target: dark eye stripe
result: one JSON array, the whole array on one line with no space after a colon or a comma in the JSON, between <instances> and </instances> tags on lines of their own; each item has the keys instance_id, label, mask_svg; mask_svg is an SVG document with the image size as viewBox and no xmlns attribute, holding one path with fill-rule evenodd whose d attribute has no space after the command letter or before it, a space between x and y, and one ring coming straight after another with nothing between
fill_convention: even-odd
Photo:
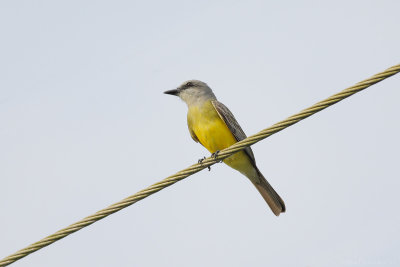
<instances>
[{"instance_id":1,"label":"dark eye stripe","mask_svg":"<svg viewBox=\"0 0 400 267\"><path fill-rule=\"evenodd\" d=\"M182 90L189 88L193 86L193 83L191 82L190 82L186 83L186 84L182 86Z\"/></svg>"}]
</instances>

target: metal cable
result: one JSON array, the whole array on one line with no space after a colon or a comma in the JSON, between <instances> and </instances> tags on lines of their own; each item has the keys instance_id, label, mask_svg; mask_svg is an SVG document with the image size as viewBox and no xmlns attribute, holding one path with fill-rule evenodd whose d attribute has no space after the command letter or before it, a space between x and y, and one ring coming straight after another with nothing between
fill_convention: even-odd
<instances>
[{"instance_id":1,"label":"metal cable","mask_svg":"<svg viewBox=\"0 0 400 267\"><path fill-rule=\"evenodd\" d=\"M282 130L332 105L362 90L391 76L400 72L400 65L396 65L388 69L354 85L294 115L263 130L258 133L247 138L219 152L217 159L210 157L206 158L201 164L195 164L144 189L131 196L130 196L75 223L39 241L28 246L5 258L0 261L0 267L6 266L22 258L71 234L87 226L143 199L187 177L224 159L235 153L268 137L273 134Z\"/></svg>"}]
</instances>

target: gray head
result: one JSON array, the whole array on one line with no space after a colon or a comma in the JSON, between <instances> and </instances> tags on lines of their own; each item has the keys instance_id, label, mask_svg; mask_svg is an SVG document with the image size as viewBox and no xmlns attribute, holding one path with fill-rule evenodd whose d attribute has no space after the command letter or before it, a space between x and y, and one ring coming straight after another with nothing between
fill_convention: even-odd
<instances>
[{"instance_id":1,"label":"gray head","mask_svg":"<svg viewBox=\"0 0 400 267\"><path fill-rule=\"evenodd\" d=\"M201 81L197 80L188 80L180 85L178 88L171 90L166 91L163 93L168 94L175 95L179 97L189 106L202 103L207 100L216 99L216 98L211 89L207 84Z\"/></svg>"}]
</instances>

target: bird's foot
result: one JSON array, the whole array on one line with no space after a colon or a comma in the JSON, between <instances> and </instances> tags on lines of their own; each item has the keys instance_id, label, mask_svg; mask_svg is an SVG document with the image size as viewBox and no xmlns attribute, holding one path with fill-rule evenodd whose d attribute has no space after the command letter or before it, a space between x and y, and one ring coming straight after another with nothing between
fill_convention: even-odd
<instances>
[{"instance_id":1,"label":"bird's foot","mask_svg":"<svg viewBox=\"0 0 400 267\"><path fill-rule=\"evenodd\" d=\"M203 162L206 158L207 157L205 157L204 157L200 159L199 158L198 162L201 166ZM209 166L207 166L208 170L211 171L211 167Z\"/></svg>"},{"instance_id":2,"label":"bird's foot","mask_svg":"<svg viewBox=\"0 0 400 267\"><path fill-rule=\"evenodd\" d=\"M199 158L198 163L202 165L203 161L207 158L205 157L204 157L200 159Z\"/></svg>"},{"instance_id":3,"label":"bird's foot","mask_svg":"<svg viewBox=\"0 0 400 267\"><path fill-rule=\"evenodd\" d=\"M215 151L215 152L211 154L211 158L217 159L218 155L220 152L220 150L219 150ZM218 162L218 163L222 163L224 161L221 160L219 161Z\"/></svg>"},{"instance_id":4,"label":"bird's foot","mask_svg":"<svg viewBox=\"0 0 400 267\"><path fill-rule=\"evenodd\" d=\"M220 151L221 150L219 150L215 151L215 152L211 154L211 158L217 159L215 158L217 158Z\"/></svg>"}]
</instances>

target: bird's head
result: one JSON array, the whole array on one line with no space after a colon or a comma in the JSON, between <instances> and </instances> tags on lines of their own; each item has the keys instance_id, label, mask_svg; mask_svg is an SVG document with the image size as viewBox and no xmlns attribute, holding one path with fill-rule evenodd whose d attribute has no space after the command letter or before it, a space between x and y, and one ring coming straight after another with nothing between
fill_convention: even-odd
<instances>
[{"instance_id":1,"label":"bird's head","mask_svg":"<svg viewBox=\"0 0 400 267\"><path fill-rule=\"evenodd\" d=\"M216 99L216 98L211 89L207 84L201 81L197 80L188 80L180 85L178 88L170 90L163 92L166 94L174 95L180 97L188 106L205 101L211 99Z\"/></svg>"}]
</instances>

